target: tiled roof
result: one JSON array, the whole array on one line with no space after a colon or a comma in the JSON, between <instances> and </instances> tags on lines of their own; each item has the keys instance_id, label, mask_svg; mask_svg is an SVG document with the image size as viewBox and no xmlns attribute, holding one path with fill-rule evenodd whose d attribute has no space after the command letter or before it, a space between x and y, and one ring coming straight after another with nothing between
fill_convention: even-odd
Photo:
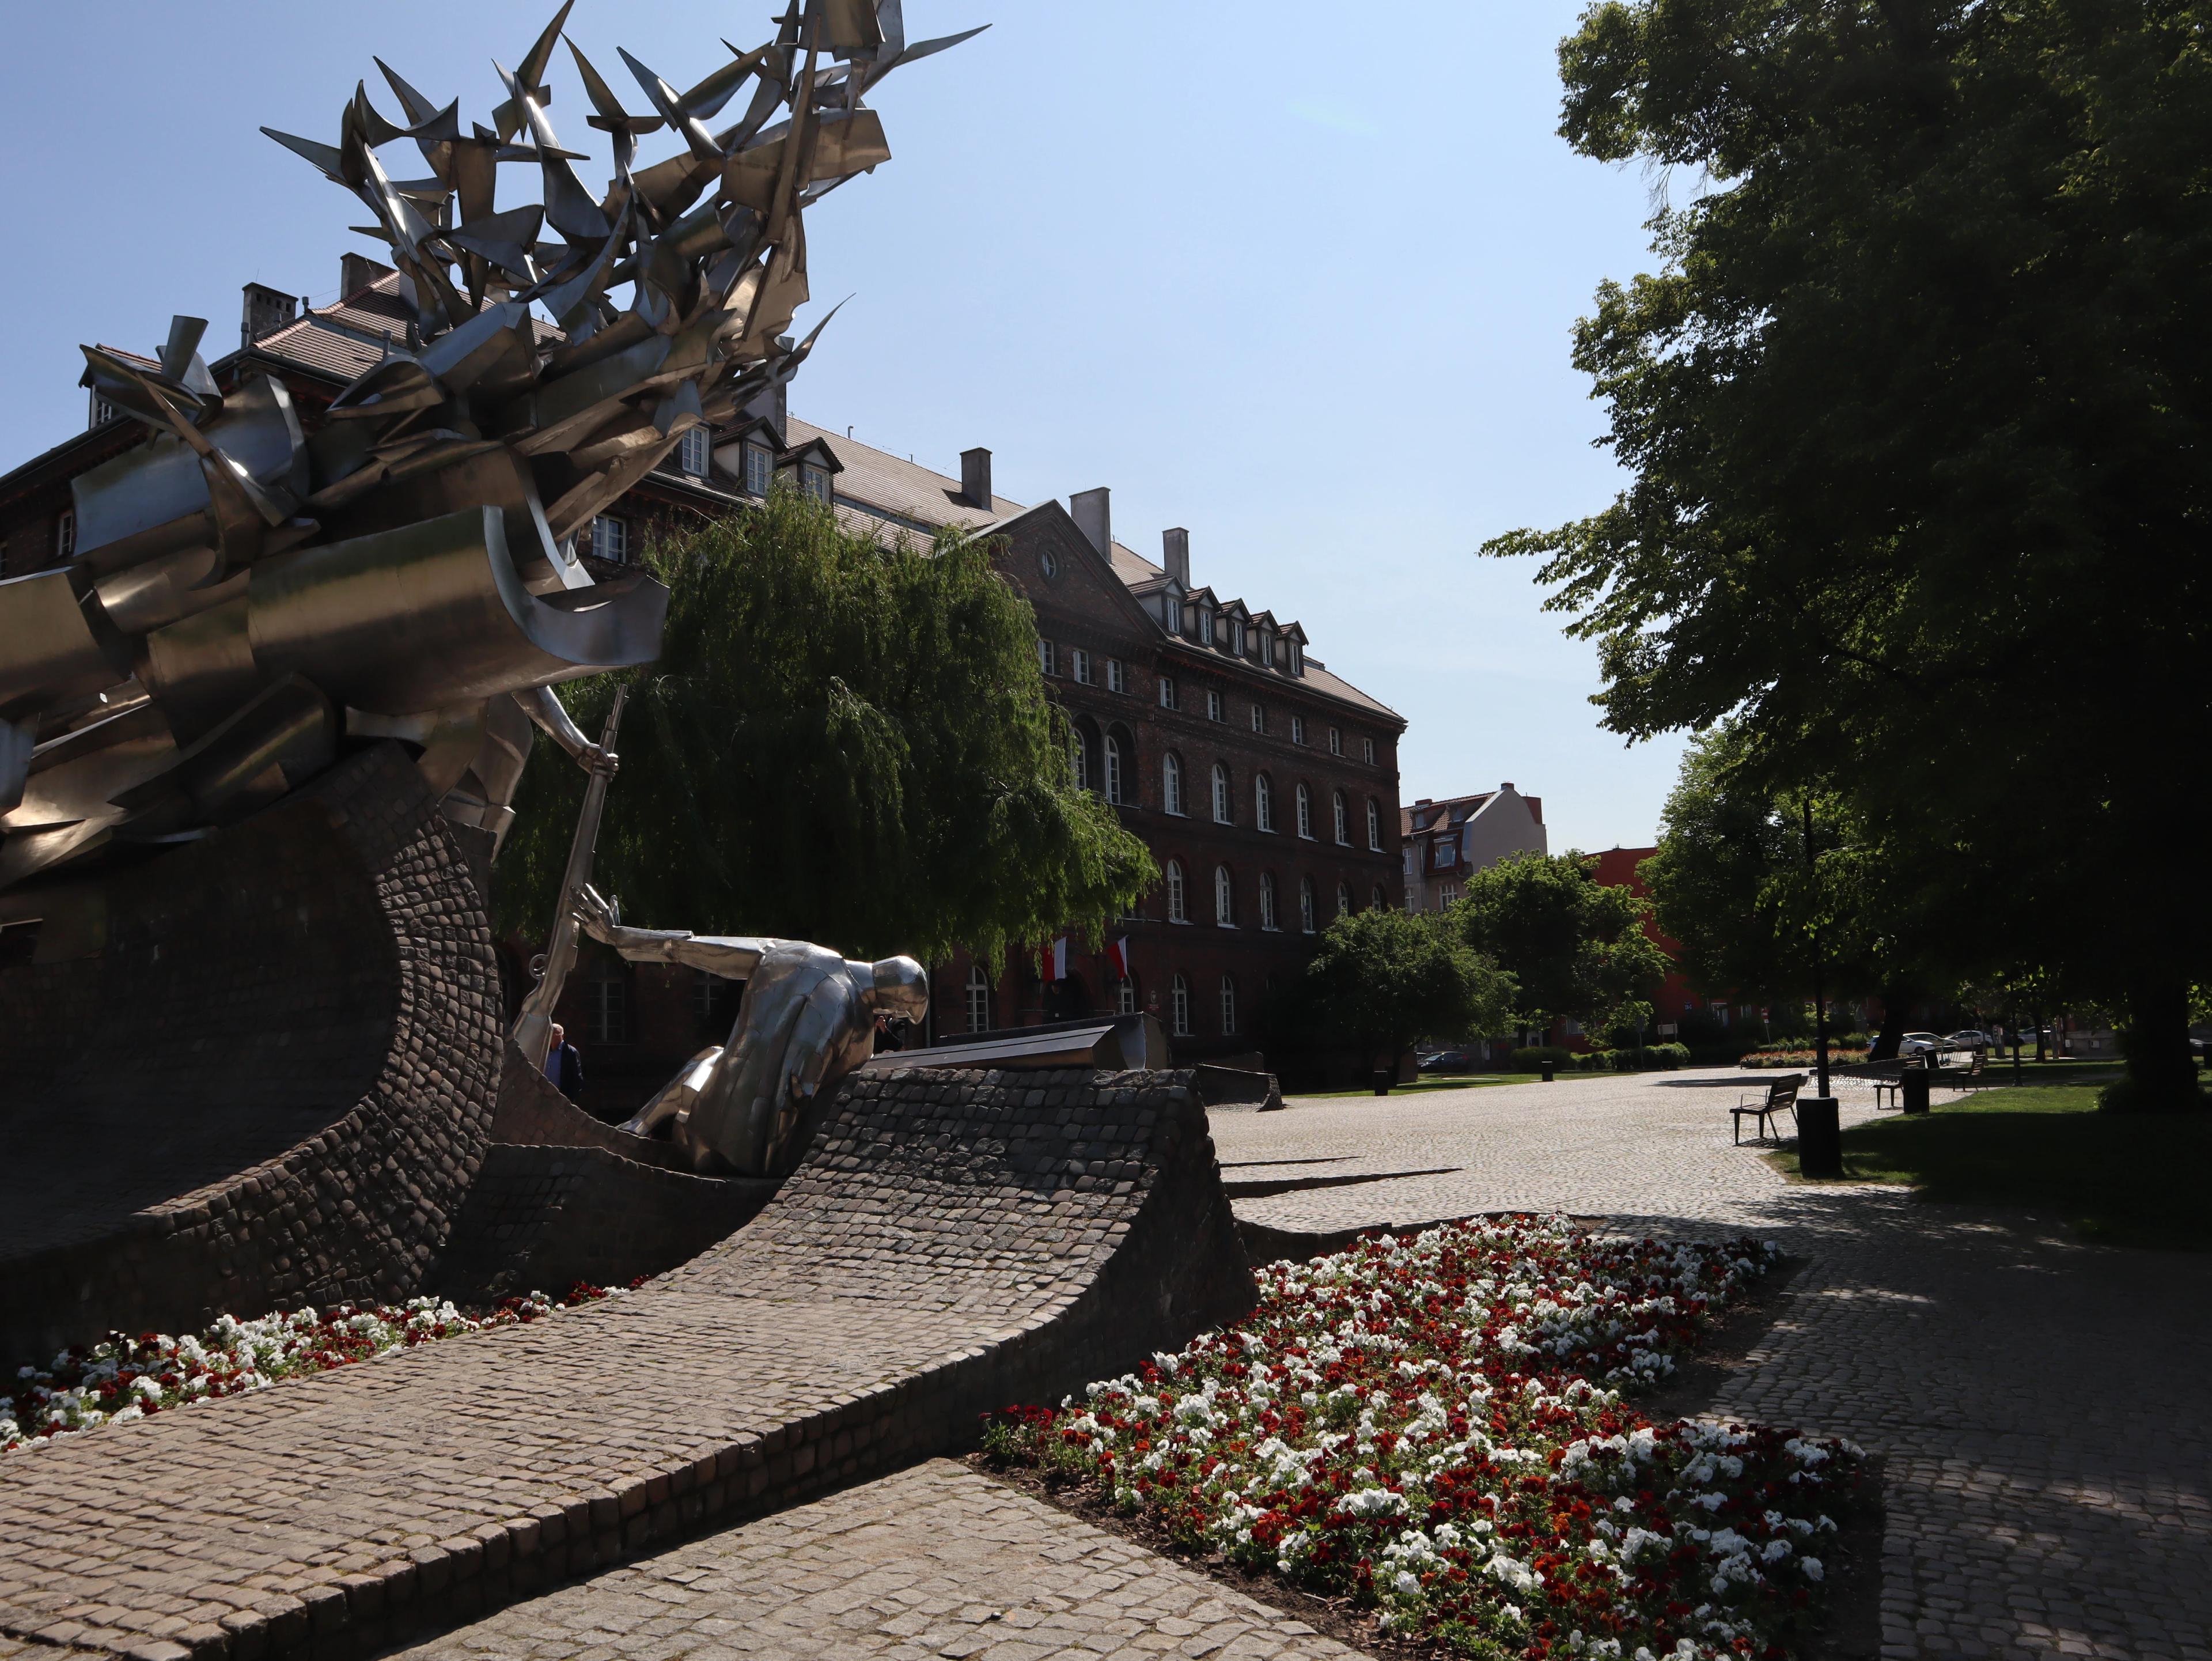
<instances>
[{"instance_id":1,"label":"tiled roof","mask_svg":"<svg viewBox=\"0 0 2212 1661\"><path fill-rule=\"evenodd\" d=\"M785 423L786 443L794 447L817 439L827 442L844 467L836 480L840 516L850 528L858 528L853 514L874 510L870 532L884 524L924 534L944 524L977 530L1027 512L1025 506L994 494L993 512L988 514L965 502L957 478L793 417ZM1395 712L1307 657L1303 685L1395 720L1403 721ZM1110 563L1115 575L1133 590L1164 578L1164 568L1116 541L1110 544Z\"/></svg>"}]
</instances>

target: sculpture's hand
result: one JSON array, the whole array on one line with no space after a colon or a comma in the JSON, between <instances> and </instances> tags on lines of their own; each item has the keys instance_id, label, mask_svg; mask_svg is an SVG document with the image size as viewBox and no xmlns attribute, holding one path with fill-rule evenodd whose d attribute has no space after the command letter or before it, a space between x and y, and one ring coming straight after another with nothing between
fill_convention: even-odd
<instances>
[{"instance_id":1,"label":"sculpture's hand","mask_svg":"<svg viewBox=\"0 0 2212 1661\"><path fill-rule=\"evenodd\" d=\"M582 889L574 909L574 915L580 925L591 938L604 944L613 944L615 933L621 928L618 904L603 897L587 883Z\"/></svg>"},{"instance_id":2,"label":"sculpture's hand","mask_svg":"<svg viewBox=\"0 0 2212 1661\"><path fill-rule=\"evenodd\" d=\"M575 757L578 764L586 772L594 774L603 772L611 779L619 771L619 756L596 743L587 742Z\"/></svg>"}]
</instances>

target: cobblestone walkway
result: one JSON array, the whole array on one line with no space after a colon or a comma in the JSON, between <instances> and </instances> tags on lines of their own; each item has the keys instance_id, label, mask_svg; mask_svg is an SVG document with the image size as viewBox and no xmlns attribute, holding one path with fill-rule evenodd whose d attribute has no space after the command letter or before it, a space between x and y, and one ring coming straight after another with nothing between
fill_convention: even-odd
<instances>
[{"instance_id":1,"label":"cobblestone walkway","mask_svg":"<svg viewBox=\"0 0 2212 1661\"><path fill-rule=\"evenodd\" d=\"M1242 1201L1238 1214L1282 1228L1333 1229L1527 1207L1609 1215L1622 1225L1686 1235L1740 1229L1777 1238L1808 1259L1764 1345L1728 1385L1720 1410L1850 1436L1884 1461L1883 1657L2101 1657L2124 1661L2209 1661L2212 1644L2212 1256L2128 1251L2076 1244L2060 1220L1914 1202L1893 1189L1788 1185L1750 1151L1732 1148L1727 1111L1744 1084L1735 1074L1584 1079L1399 1098L1297 1102L1279 1115L1214 1113L1215 1138L1225 1161L1355 1158L1328 1171L1460 1165L1459 1172ZM1844 1096L1846 1124L1872 1114Z\"/></svg>"},{"instance_id":2,"label":"cobblestone walkway","mask_svg":"<svg viewBox=\"0 0 2212 1661\"><path fill-rule=\"evenodd\" d=\"M1353 1653L1304 1625L1187 1568L945 1460L941 1460L647 1559L403 1652L403 1661L718 1661L720 1657L830 1658L974 1658L978 1661L1095 1661L1099 1658L1206 1657L1220 1661L1320 1661Z\"/></svg>"}]
</instances>

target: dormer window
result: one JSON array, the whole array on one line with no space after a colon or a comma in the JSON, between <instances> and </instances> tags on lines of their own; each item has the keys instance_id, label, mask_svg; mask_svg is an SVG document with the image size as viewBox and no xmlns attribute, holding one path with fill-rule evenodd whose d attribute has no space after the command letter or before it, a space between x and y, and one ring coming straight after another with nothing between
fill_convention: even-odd
<instances>
[{"instance_id":1,"label":"dormer window","mask_svg":"<svg viewBox=\"0 0 2212 1661\"><path fill-rule=\"evenodd\" d=\"M1294 638L1288 642L1291 672L1295 676L1303 678L1304 664L1302 648L1299 642Z\"/></svg>"},{"instance_id":2,"label":"dormer window","mask_svg":"<svg viewBox=\"0 0 2212 1661\"><path fill-rule=\"evenodd\" d=\"M744 446L744 481L745 490L752 495L764 498L769 494L774 475L774 453L766 444L749 442Z\"/></svg>"},{"instance_id":3,"label":"dormer window","mask_svg":"<svg viewBox=\"0 0 2212 1661\"><path fill-rule=\"evenodd\" d=\"M57 526L56 545L56 559L64 563L73 558L76 541L76 522L74 508L61 509Z\"/></svg>"},{"instance_id":4,"label":"dormer window","mask_svg":"<svg viewBox=\"0 0 2212 1661\"><path fill-rule=\"evenodd\" d=\"M803 492L810 498L824 506L832 506L831 474L828 469L817 465L806 465L800 467L800 484Z\"/></svg>"},{"instance_id":5,"label":"dormer window","mask_svg":"<svg viewBox=\"0 0 2212 1661\"><path fill-rule=\"evenodd\" d=\"M96 429L118 418L120 412L110 401L95 393L90 395L88 429Z\"/></svg>"},{"instance_id":6,"label":"dormer window","mask_svg":"<svg viewBox=\"0 0 2212 1661\"><path fill-rule=\"evenodd\" d=\"M1162 598L1162 618L1164 628L1170 633L1181 634L1184 628L1182 603L1178 597L1171 593L1163 593Z\"/></svg>"},{"instance_id":7,"label":"dormer window","mask_svg":"<svg viewBox=\"0 0 2212 1661\"><path fill-rule=\"evenodd\" d=\"M681 437L678 448L678 461L683 472L693 478L704 478L708 474L711 443L709 432L702 424L688 429Z\"/></svg>"},{"instance_id":8,"label":"dormer window","mask_svg":"<svg viewBox=\"0 0 2212 1661\"><path fill-rule=\"evenodd\" d=\"M1232 619L1231 623L1229 643L1231 652L1242 657L1245 649L1245 626L1241 620Z\"/></svg>"}]
</instances>

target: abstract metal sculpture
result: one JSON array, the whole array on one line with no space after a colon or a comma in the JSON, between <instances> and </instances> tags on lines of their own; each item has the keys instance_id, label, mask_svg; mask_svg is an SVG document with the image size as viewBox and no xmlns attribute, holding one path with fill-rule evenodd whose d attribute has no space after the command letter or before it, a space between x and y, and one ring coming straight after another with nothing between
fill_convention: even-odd
<instances>
[{"instance_id":1,"label":"abstract metal sculpture","mask_svg":"<svg viewBox=\"0 0 2212 1661\"><path fill-rule=\"evenodd\" d=\"M906 44L898 0L806 0L787 9L775 37L681 93L624 52L653 113L632 115L571 42L597 128L611 135L616 175L596 200L580 183L549 122L547 74L567 3L511 74L489 129L426 97L379 61L407 122L389 121L358 86L333 145L271 133L365 203L399 273L411 326L307 429L283 385L260 379L221 391L198 350L204 322L178 317L156 362L88 346L86 385L153 436L75 480L75 547L64 566L0 583L0 888L116 844L188 838L269 804L329 764L348 739L404 739L453 819L501 836L534 721L586 767L605 763L545 688L657 655L667 596L642 577L594 584L574 554L574 536L702 423L722 423L791 377L813 343L780 344L808 289L802 208L890 156L879 119L861 98L892 69L968 37ZM511 162L539 170L543 203L496 209L495 175ZM394 179L378 151L404 142L418 149L430 177ZM637 138L665 128L682 145L668 160L635 168ZM719 133L705 125L750 83L743 119Z\"/></svg>"},{"instance_id":2,"label":"abstract metal sculpture","mask_svg":"<svg viewBox=\"0 0 2212 1661\"><path fill-rule=\"evenodd\" d=\"M869 1057L878 1018L921 1019L928 1006L928 980L921 964L907 956L862 964L811 944L763 938L718 938L623 927L617 909L586 885L574 915L586 933L630 960L676 964L746 983L744 1001L727 1044L703 1049L623 1129L647 1136L668 1122L673 1140L702 1171L730 1170L749 1176L787 1175L801 1151L798 1135L805 1104Z\"/></svg>"}]
</instances>

